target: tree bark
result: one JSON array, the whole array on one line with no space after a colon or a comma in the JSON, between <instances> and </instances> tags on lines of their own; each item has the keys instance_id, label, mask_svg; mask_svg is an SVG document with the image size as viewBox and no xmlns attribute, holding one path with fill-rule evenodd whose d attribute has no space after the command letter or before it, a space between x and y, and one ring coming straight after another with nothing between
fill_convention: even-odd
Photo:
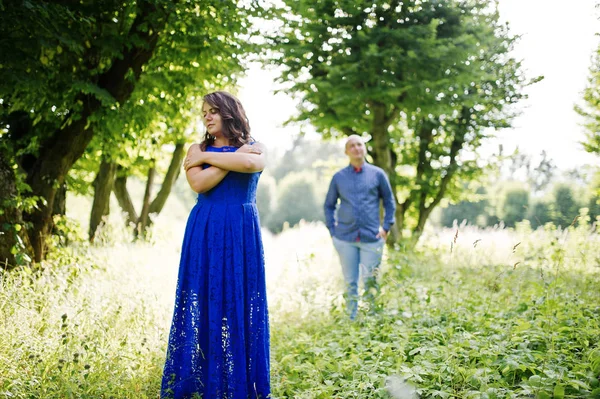
<instances>
[{"instance_id":1,"label":"tree bark","mask_svg":"<svg viewBox=\"0 0 600 399\"><path fill-rule=\"evenodd\" d=\"M117 177L115 180L113 190L120 206L126 215L126 222L128 226L135 226L138 221L138 217L134 206L130 196L127 189L127 175L117 175Z\"/></svg>"},{"instance_id":2,"label":"tree bark","mask_svg":"<svg viewBox=\"0 0 600 399\"><path fill-rule=\"evenodd\" d=\"M163 181L161 188L152 202L149 209L149 214L159 214L162 210L166 202L174 184L178 177L181 170L182 163L185 156L185 143L181 142L176 144L169 167Z\"/></svg>"},{"instance_id":3,"label":"tree bark","mask_svg":"<svg viewBox=\"0 0 600 399\"><path fill-rule=\"evenodd\" d=\"M470 117L469 108L463 107L462 111L461 118L456 129L454 137L450 147L450 151L449 155L450 161L440 182L439 187L435 195L429 190L421 193L421 200L417 225L413 231L413 240L416 243L422 234L426 223L434 208L439 204L446 194L448 185L458 169L457 156L464 144ZM427 205L425 201L427 194L430 194L431 202ZM432 138L432 135L427 136Z\"/></svg>"},{"instance_id":4,"label":"tree bark","mask_svg":"<svg viewBox=\"0 0 600 399\"><path fill-rule=\"evenodd\" d=\"M66 175L74 163L83 153L93 136L93 130L86 127L88 117L99 107L99 102L94 98L83 96L88 100L82 112L81 118L56 133L54 142L47 146L43 147L39 157L28 174L27 182L32 190L32 194L46 200L46 204L40 203L35 211L27 215L27 220L32 223L32 229L29 235L34 253L34 261L39 262L43 259L46 249L46 241L52 227L52 214L57 188L63 184Z\"/></svg>"},{"instance_id":5,"label":"tree bark","mask_svg":"<svg viewBox=\"0 0 600 399\"><path fill-rule=\"evenodd\" d=\"M371 153L374 164L382 168L389 178L396 203L397 203L396 194L396 189L398 178L395 168L397 160L396 154L391 146L391 138L388 129L390 125L398 115L395 109L388 111L386 105L381 103L375 103L371 105L373 113L373 122L371 134L372 136L372 149ZM397 242L400 237L402 226L398 224L398 219L391 231L389 243Z\"/></svg>"},{"instance_id":6,"label":"tree bark","mask_svg":"<svg viewBox=\"0 0 600 399\"><path fill-rule=\"evenodd\" d=\"M37 263L44 258L46 250L46 241L52 227L52 212L55 200L56 188L63 184L66 175L73 165L81 156L94 135L93 127L88 124L89 118L103 106L93 95L79 95L78 100L83 104L78 120L65 122L42 147L39 157L28 174L27 182L32 189L32 195L41 197L46 202L39 204L38 209L27 216L27 220L31 222L32 228L29 235L34 253L34 259ZM116 57L110 69L98 77L98 86L108 91L118 103L122 103L129 98L135 85L126 77L131 69L135 80L139 78L143 65L149 61L155 49L158 39L158 33L164 29L167 17L163 10L158 10L155 5L148 2L141 2L139 12L130 29L130 35L137 37L139 45L126 48L121 57ZM158 12L162 14L157 23L152 25L151 30L141 24L148 24L149 16Z\"/></svg>"},{"instance_id":7,"label":"tree bark","mask_svg":"<svg viewBox=\"0 0 600 399\"><path fill-rule=\"evenodd\" d=\"M391 182L395 180L396 176L395 170L395 166L392 162L392 154L393 150L390 146L390 136L388 131L389 123L388 119L386 116L386 106L383 104L373 104L371 107L374 113L372 129L372 155L374 163L385 171Z\"/></svg>"},{"instance_id":8,"label":"tree bark","mask_svg":"<svg viewBox=\"0 0 600 399\"><path fill-rule=\"evenodd\" d=\"M13 169L0 153L0 269L9 270L19 265L20 261L28 259L31 254L31 249L28 244L27 238L24 232L22 214L14 202L17 195L16 180Z\"/></svg>"},{"instance_id":9,"label":"tree bark","mask_svg":"<svg viewBox=\"0 0 600 399\"><path fill-rule=\"evenodd\" d=\"M67 186L64 182L57 190L55 197L52 215L53 215L66 216L66 200Z\"/></svg>"},{"instance_id":10,"label":"tree bark","mask_svg":"<svg viewBox=\"0 0 600 399\"><path fill-rule=\"evenodd\" d=\"M145 238L147 234L147 228L149 224L148 220L150 212L150 204L151 192L156 170L153 162L153 163L148 172L145 193L144 193L142 209L140 215L140 217L136 226L135 235L136 238Z\"/></svg>"},{"instance_id":11,"label":"tree bark","mask_svg":"<svg viewBox=\"0 0 600 399\"><path fill-rule=\"evenodd\" d=\"M94 198L90 218L89 237L89 241L93 243L97 229L103 221L103 218L109 214L110 208L110 196L113 189L116 171L116 162L102 158L98 173L94 182Z\"/></svg>"},{"instance_id":12,"label":"tree bark","mask_svg":"<svg viewBox=\"0 0 600 399\"><path fill-rule=\"evenodd\" d=\"M162 210L166 202L174 184L180 172L182 163L185 156L185 143L181 142L176 144L170 164L160 189L155 198L151 202L151 189L155 179L156 171L154 167L151 167L148 172L146 187L141 212L138 218L132 201L126 186L127 176L119 176L115 181L113 191L114 191L120 206L127 216L127 225L134 224L134 239L146 237L148 231L152 225L151 214L159 214Z\"/></svg>"},{"instance_id":13,"label":"tree bark","mask_svg":"<svg viewBox=\"0 0 600 399\"><path fill-rule=\"evenodd\" d=\"M398 232L397 241L403 239L402 233L404 228L405 222L406 212L411 204L411 200L409 196L403 203L399 203L396 208L395 216L396 222L396 228Z\"/></svg>"}]
</instances>

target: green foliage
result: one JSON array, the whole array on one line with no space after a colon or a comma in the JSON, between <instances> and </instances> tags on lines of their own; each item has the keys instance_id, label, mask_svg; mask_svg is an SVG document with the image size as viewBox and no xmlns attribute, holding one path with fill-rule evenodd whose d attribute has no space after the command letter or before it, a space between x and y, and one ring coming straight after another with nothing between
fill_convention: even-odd
<instances>
[{"instance_id":1,"label":"green foliage","mask_svg":"<svg viewBox=\"0 0 600 399\"><path fill-rule=\"evenodd\" d=\"M25 230L30 224L21 218L23 211L33 210L38 204L39 197L26 195L32 191L25 181L25 177L14 158L0 140L0 264L3 269L28 264L31 260L30 251Z\"/></svg>"},{"instance_id":2,"label":"green foliage","mask_svg":"<svg viewBox=\"0 0 600 399\"><path fill-rule=\"evenodd\" d=\"M589 200L588 211L589 209L590 216L592 220L597 220L600 216L600 196L592 196Z\"/></svg>"},{"instance_id":3,"label":"green foliage","mask_svg":"<svg viewBox=\"0 0 600 399\"><path fill-rule=\"evenodd\" d=\"M91 398L148 398L157 396L148 393L157 390L162 352L159 334L153 332L156 320L143 314L148 312L151 299L133 295L131 284L122 292L119 287L127 272L119 277L120 272L98 265L87 254L71 249L56 250L44 269L25 268L2 276L0 295L4 322L12 321L19 334L5 334L0 344L0 352L4 354L12 347L11 362L1 362L0 397L66 398L70 397ZM107 292L99 286L104 284L111 289ZM92 283L93 276L100 277Z\"/></svg>"},{"instance_id":4,"label":"green foliage","mask_svg":"<svg viewBox=\"0 0 600 399\"><path fill-rule=\"evenodd\" d=\"M257 190L256 201L258 210L260 215L261 225L264 226L269 226L269 220L273 215L276 209L277 203L277 186L274 178L267 174L263 173L260 178Z\"/></svg>"},{"instance_id":5,"label":"green foliage","mask_svg":"<svg viewBox=\"0 0 600 399\"><path fill-rule=\"evenodd\" d=\"M587 86L583 93L583 105L576 105L575 109L584 119L584 126L587 131L587 139L583 144L585 149L590 153L600 154L600 45L595 51L590 71L590 75Z\"/></svg>"},{"instance_id":6,"label":"green foliage","mask_svg":"<svg viewBox=\"0 0 600 399\"><path fill-rule=\"evenodd\" d=\"M575 198L575 194L573 189L571 186L564 184L558 184L554 187L553 194L554 215L553 220L557 225L565 228L571 225L579 214L579 208L584 205L579 203Z\"/></svg>"},{"instance_id":7,"label":"green foliage","mask_svg":"<svg viewBox=\"0 0 600 399\"><path fill-rule=\"evenodd\" d=\"M455 1L451 0L391 4L384 1L358 1L330 0L317 2L289 0L282 11L287 20L278 36L271 38L273 46L269 48L272 63L283 67L280 82L295 82L286 90L301 98L299 113L293 120L311 122L325 137L352 133L371 137L370 145L374 163L385 170L397 192L400 205L398 212L409 228L420 231L432 210L446 197L457 201L464 184L478 178L487 162L477 157L479 145L489 136L490 129L509 126L515 111L511 106L524 97L523 88L527 83L521 71L521 65L509 55L515 39L500 21L494 2Z\"/></svg>"},{"instance_id":8,"label":"green foliage","mask_svg":"<svg viewBox=\"0 0 600 399\"><path fill-rule=\"evenodd\" d=\"M242 61L246 53L252 50L250 45L239 37L250 33L246 20L251 15L255 14L255 5L249 8L239 8L234 13L227 10L233 3L226 6L209 2L203 4L191 2L176 10L166 29L168 41L159 47L138 81L130 99L122 106L112 109L109 115L101 119L98 133L83 156L75 165L69 176L69 186L82 193L89 190L102 157L115 161L131 176L145 177L149 167L158 161L159 173L164 172L167 148L180 141L188 141L200 122L201 96L211 90L232 88L243 69ZM215 18L217 12L222 13L219 18ZM212 41L218 37L218 44Z\"/></svg>"},{"instance_id":9,"label":"green foliage","mask_svg":"<svg viewBox=\"0 0 600 399\"><path fill-rule=\"evenodd\" d=\"M461 231L451 253L443 236L454 231L440 232L442 239L425 238L419 252L388 252L375 312L369 314L362 308L357 322L349 322L342 312L340 265L331 264L331 246L325 227L306 226L286 231L290 244L275 240L268 255L279 261L271 271L280 275L269 283L273 396L281 398L389 398L384 383L391 376L403 377L425 398L593 397L598 393L600 370L600 323L597 260L600 255L600 237L584 223L565 232L550 228L533 231L525 224L517 225L517 231ZM0 357L0 396L24 398L100 398L149 399L158 395L172 309L179 242L118 246L110 248L71 247L57 250L41 269L26 268L0 275ZM501 246L502 237L508 241L505 252L491 253L490 248ZM468 234L481 238L478 246L473 246Z\"/></svg>"},{"instance_id":10,"label":"green foliage","mask_svg":"<svg viewBox=\"0 0 600 399\"><path fill-rule=\"evenodd\" d=\"M442 210L441 225L451 227L455 219L460 223L464 218L470 225L493 226L502 220L507 227L515 227L517 223L527 219L534 229L550 223L565 229L575 222L582 209L586 208L591 221L595 221L600 212L600 206L596 192L596 182L593 180L585 186L577 186L573 184L559 181L550 185L547 192L543 195L530 198L530 190L533 186L517 181L501 181L490 187L489 192L470 200L461 201L458 205L450 205Z\"/></svg>"},{"instance_id":11,"label":"green foliage","mask_svg":"<svg viewBox=\"0 0 600 399\"><path fill-rule=\"evenodd\" d=\"M324 197L332 176L340 168L348 162L339 143L311 140L299 135L294 142L292 148L288 150L278 159L272 161L267 171L262 173L257 192L257 203L261 217L261 225L276 233L281 232L287 221L287 226L295 226L300 220L311 221L324 221L323 209Z\"/></svg>"},{"instance_id":12,"label":"green foliage","mask_svg":"<svg viewBox=\"0 0 600 399\"><path fill-rule=\"evenodd\" d=\"M274 212L268 218L266 226L273 232L280 232L286 224L292 227L298 224L300 220L311 221L324 221L323 209L324 197L323 192L317 192L315 188L316 176L314 173L306 172L297 172L291 173L281 180L278 187L277 204Z\"/></svg>"},{"instance_id":13,"label":"green foliage","mask_svg":"<svg viewBox=\"0 0 600 399\"><path fill-rule=\"evenodd\" d=\"M598 393L600 370L600 323L597 260L600 255L600 237L585 222L564 232L549 228L532 231L526 223L504 237L508 242L506 252L492 253L489 248L500 246L504 232L460 231L451 253L445 240L426 239L419 252L389 252L375 311L369 314L362 308L357 322L351 322L343 315L339 265L330 265L331 244L324 226L288 230L279 237L289 235L290 245L278 240L268 254L282 257L273 272L282 273L269 283L273 396L283 398L388 398L384 381L396 375L415 387L421 397L439 398L594 397ZM141 399L156 398L160 385L177 271L174 266L166 269L164 256L175 265L179 256L175 242L106 248L72 247L56 251L43 267L0 274L0 357L0 396L26 398L106 398ZM471 244L469 233L481 238L477 247Z\"/></svg>"},{"instance_id":14,"label":"green foliage","mask_svg":"<svg viewBox=\"0 0 600 399\"><path fill-rule=\"evenodd\" d=\"M75 219L62 215L54 215L54 229L52 239L54 240L52 247L61 247L66 248L67 246L76 244L81 245L86 242L86 237L84 232L79 224Z\"/></svg>"},{"instance_id":15,"label":"green foliage","mask_svg":"<svg viewBox=\"0 0 600 399\"><path fill-rule=\"evenodd\" d=\"M507 227L514 227L517 222L523 220L526 216L529 203L529 191L524 187L513 186L505 189L503 201L499 210L498 211L499 216L504 222Z\"/></svg>"},{"instance_id":16,"label":"green foliage","mask_svg":"<svg viewBox=\"0 0 600 399\"><path fill-rule=\"evenodd\" d=\"M487 193L485 187L481 187L476 190L476 197L471 200L465 200L461 201L456 204L451 204L442 209L440 222L442 226L448 227L452 227L455 220L459 225L465 221L470 225L484 227L486 226L488 222L487 211L490 205L487 197Z\"/></svg>"},{"instance_id":17,"label":"green foliage","mask_svg":"<svg viewBox=\"0 0 600 399\"><path fill-rule=\"evenodd\" d=\"M163 146L185 141L198 117L197 107L202 93L217 88L231 87L244 69L243 56L253 50L250 18L264 15L261 4L253 0L240 5L232 1L211 0L176 2L168 0L125 2L111 0L99 2L60 2L42 3L23 0L3 4L0 18L0 85L0 144L6 147L26 174L33 196L39 196L52 206L55 191L51 186L64 183L68 172L86 150L85 157L68 180L69 186L82 193L88 190L101 158L118 161L124 167L143 165L142 170L148 170L148 163L161 162ZM40 243L51 228L50 210L42 202L30 216L34 231L29 232L37 260L42 259L44 246Z\"/></svg>"},{"instance_id":18,"label":"green foliage","mask_svg":"<svg viewBox=\"0 0 600 399\"><path fill-rule=\"evenodd\" d=\"M547 223L552 222L552 205L548 202L542 199L535 200L530 207L530 211L527 216L528 220L530 220L532 227L535 228L543 226Z\"/></svg>"}]
</instances>

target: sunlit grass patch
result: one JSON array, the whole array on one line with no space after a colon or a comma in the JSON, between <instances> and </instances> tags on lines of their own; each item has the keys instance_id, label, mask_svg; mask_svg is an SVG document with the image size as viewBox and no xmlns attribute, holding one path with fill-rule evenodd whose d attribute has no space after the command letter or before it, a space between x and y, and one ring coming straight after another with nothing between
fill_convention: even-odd
<instances>
[{"instance_id":1,"label":"sunlit grass patch","mask_svg":"<svg viewBox=\"0 0 600 399\"><path fill-rule=\"evenodd\" d=\"M264 232L271 325L272 386L274 398L388 398L389 377L406 380L422 397L465 398L562 397L591 397L598 394L600 370L600 292L598 235L588 226L560 232L550 228L533 232L522 225L515 231L500 229L485 231L463 228L426 235L416 251L389 251L381 279L381 291L374 309L362 308L356 323L348 320L343 310L343 282L339 263L326 228L318 222L287 230L276 237ZM62 249L40 269L24 269L2 275L0 298L0 398L157 398L172 311L184 220L174 223L158 219L155 226L159 229L150 243L114 242L108 235L104 244L92 246L80 244Z\"/></svg>"},{"instance_id":2,"label":"sunlit grass patch","mask_svg":"<svg viewBox=\"0 0 600 399\"><path fill-rule=\"evenodd\" d=\"M27 269L3 275L1 298L2 309L0 314L3 338L0 342L0 351L4 361L0 363L0 396L21 398L32 397L41 398L120 397L135 398L156 397L148 393L156 390L161 364L159 348L164 347L165 310L163 304L153 295L143 279L131 277L143 275L135 265L113 265L93 262L93 258L73 260L59 258L53 263L46 263L44 269L32 272Z\"/></svg>"},{"instance_id":3,"label":"sunlit grass patch","mask_svg":"<svg viewBox=\"0 0 600 399\"><path fill-rule=\"evenodd\" d=\"M300 322L305 319L319 319L330 312L331 308L341 304L343 289L343 280L339 263L328 231L322 223L301 224L300 227L286 230L275 237L268 233L263 233L266 256L267 280L271 319L272 323Z\"/></svg>"},{"instance_id":4,"label":"sunlit grass patch","mask_svg":"<svg viewBox=\"0 0 600 399\"><path fill-rule=\"evenodd\" d=\"M523 225L517 232L501 229L485 232L473 230L457 237L455 231L441 232L450 239L425 242L417 252L392 252L383 276L378 312L373 315L363 314L356 323L350 323L339 312L323 316L318 320L281 325L282 337L274 341L276 393L282 397L345 398L389 398L385 385L386 376L398 376L415 385L422 396L447 398L598 397L599 360L600 322L598 261L600 254L597 235L587 226L559 233L551 228L533 233ZM468 234L479 237L484 245L474 245ZM540 251L543 255L532 258L529 251ZM466 235L468 245L460 244Z\"/></svg>"}]
</instances>

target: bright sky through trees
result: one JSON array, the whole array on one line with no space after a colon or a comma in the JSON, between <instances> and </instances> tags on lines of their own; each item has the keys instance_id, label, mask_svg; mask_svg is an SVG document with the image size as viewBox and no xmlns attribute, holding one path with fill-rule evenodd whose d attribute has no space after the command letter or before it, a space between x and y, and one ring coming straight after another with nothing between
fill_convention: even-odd
<instances>
[{"instance_id":1,"label":"bright sky through trees","mask_svg":"<svg viewBox=\"0 0 600 399\"><path fill-rule=\"evenodd\" d=\"M499 132L498 139L488 145L488 151L496 151L498 144L503 144L506 151L512 151L516 146L535 157L544 149L560 168L571 168L587 163L599 162L595 157L585 152L579 143L584 137L580 118L573 109L573 105L581 99L581 94L586 84L592 54L599 42L596 33L600 32L600 10L595 9L595 0L576 0L566 3L555 0L500 0L500 16L509 22L513 33L523 35L515 50L517 59L524 59L524 65L529 77L542 75L546 78L528 89L529 99L521 103L523 114L514 121L514 128ZM247 109L255 137L275 149L288 148L299 129L294 126L283 128L282 123L295 112L295 101L284 94L273 95L275 74L255 64L241 83L240 97Z\"/></svg>"}]
</instances>

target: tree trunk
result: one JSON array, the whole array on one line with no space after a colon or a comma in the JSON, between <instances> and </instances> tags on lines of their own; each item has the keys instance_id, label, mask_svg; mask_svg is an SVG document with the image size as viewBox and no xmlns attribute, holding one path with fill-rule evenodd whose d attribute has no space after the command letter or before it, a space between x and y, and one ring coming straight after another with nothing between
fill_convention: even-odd
<instances>
[{"instance_id":1,"label":"tree trunk","mask_svg":"<svg viewBox=\"0 0 600 399\"><path fill-rule=\"evenodd\" d=\"M372 155L374 164L382 168L386 173L392 183L396 178L395 167L392 154L393 150L390 146L391 145L389 132L388 131L389 123L387 122L385 105L381 104L372 105L373 113L374 113L372 131Z\"/></svg>"},{"instance_id":2,"label":"tree trunk","mask_svg":"<svg viewBox=\"0 0 600 399\"><path fill-rule=\"evenodd\" d=\"M59 216L62 217L66 216L66 200L67 186L64 182L57 190L55 197L54 204L52 212L52 227L51 234L60 237L60 241L61 245L69 245L69 240L68 235L59 229L54 228L55 216Z\"/></svg>"},{"instance_id":3,"label":"tree trunk","mask_svg":"<svg viewBox=\"0 0 600 399\"><path fill-rule=\"evenodd\" d=\"M372 142L372 149L371 153L374 164L382 168L388 176L394 194L394 198L397 204L396 193L396 189L398 177L395 169L397 157L391 145L391 138L388 129L395 116L394 109L389 115L385 104L376 103L371 105L373 111ZM399 240L402 231L402 227L396 220L396 224L392 226L389 242L393 243Z\"/></svg>"},{"instance_id":4,"label":"tree trunk","mask_svg":"<svg viewBox=\"0 0 600 399\"><path fill-rule=\"evenodd\" d=\"M32 229L29 235L34 253L34 261L39 262L43 259L46 249L46 240L52 228L52 216L57 188L63 184L66 175L74 163L83 153L93 136L93 130L86 127L88 117L99 107L99 103L95 98L87 96L87 101L82 112L81 119L56 132L54 141L43 147L39 157L28 174L27 182L32 190L32 194L46 200L45 204L39 203L37 209L27 215L27 220L32 223Z\"/></svg>"},{"instance_id":5,"label":"tree trunk","mask_svg":"<svg viewBox=\"0 0 600 399\"><path fill-rule=\"evenodd\" d=\"M419 185L421 191L420 196L419 213L417 225L413 231L413 240L415 244L422 235L426 223L433 210L441 201L445 197L448 186L458 168L457 157L465 142L465 136L467 132L470 116L470 112L467 107L463 107L461 114L461 118L455 132L450 148L449 158L450 158L449 164L444 171L436 193L429 187L430 182L425 183L425 179L430 181L432 173L426 173L431 167L430 160L425 160L425 153L427 149L428 143L434 136L430 133L434 128L425 124L423 134L424 140L429 140L426 144L423 150L423 155L419 154L419 159L423 161L426 166L424 169L425 174L417 172L417 174L421 179L423 183ZM427 199L431 199L431 203L425 204Z\"/></svg>"},{"instance_id":6,"label":"tree trunk","mask_svg":"<svg viewBox=\"0 0 600 399\"><path fill-rule=\"evenodd\" d=\"M55 195L54 205L52 214L60 216L66 216L66 200L67 186L64 182L58 189Z\"/></svg>"},{"instance_id":7,"label":"tree trunk","mask_svg":"<svg viewBox=\"0 0 600 399\"><path fill-rule=\"evenodd\" d=\"M152 202L149 209L149 214L159 214L162 210L169 196L173 186L179 175L182 163L185 156L185 143L177 143L174 150L170 164L160 189L155 198Z\"/></svg>"},{"instance_id":8,"label":"tree trunk","mask_svg":"<svg viewBox=\"0 0 600 399\"><path fill-rule=\"evenodd\" d=\"M110 195L113 189L116 171L117 163L103 158L99 168L98 173L94 182L94 198L90 218L89 237L89 241L93 242L97 229L103 221L103 218L109 214Z\"/></svg>"},{"instance_id":9,"label":"tree trunk","mask_svg":"<svg viewBox=\"0 0 600 399\"><path fill-rule=\"evenodd\" d=\"M45 204L41 202L35 211L26 216L32 226L29 236L33 248L35 261L39 262L44 258L46 250L46 241L52 227L52 212L55 200L56 188L63 184L66 175L73 165L81 156L94 135L94 129L88 124L89 118L103 106L98 99L91 95L79 95L78 100L82 105L78 120L71 119L63 124L42 147L39 157L28 174L27 182L32 190L32 194L45 200ZM123 103L129 98L134 88L134 83L127 77L131 70L136 81L140 77L143 65L149 61L157 44L158 35L164 28L167 17L163 10L158 10L154 4L147 2L142 2L138 13L130 29L130 35L136 35L138 45L124 49L122 56L115 58L110 69L98 77L98 86L108 91L118 103ZM158 14L157 22L147 27L150 14Z\"/></svg>"},{"instance_id":10,"label":"tree trunk","mask_svg":"<svg viewBox=\"0 0 600 399\"><path fill-rule=\"evenodd\" d=\"M431 165L431 160L429 148L433 140L433 132L435 125L430 121L425 119L421 123L417 130L419 141L419 147L416 171L415 184L415 189L412 190L411 195L413 199L412 203L418 207L418 218L416 227L412 230L411 241L415 244L418 242L428 216L427 207L427 201L432 193L431 192L434 185L433 178L433 171Z\"/></svg>"},{"instance_id":11,"label":"tree trunk","mask_svg":"<svg viewBox=\"0 0 600 399\"><path fill-rule=\"evenodd\" d=\"M147 179L146 187L143 199L143 203L142 208L138 222L136 226L135 235L136 238L145 238L147 235L147 228L149 224L148 220L149 218L151 191L154 180L156 170L154 166L154 160L152 165L149 169Z\"/></svg>"},{"instance_id":12,"label":"tree trunk","mask_svg":"<svg viewBox=\"0 0 600 399\"><path fill-rule=\"evenodd\" d=\"M116 180L115 179L113 190L120 206L126 215L126 222L128 226L135 226L138 221L138 217L134 206L130 196L127 189L127 175L118 175L124 172L118 172Z\"/></svg>"},{"instance_id":13,"label":"tree trunk","mask_svg":"<svg viewBox=\"0 0 600 399\"><path fill-rule=\"evenodd\" d=\"M0 153L0 269L11 269L20 264L30 260L31 251L23 227L23 221L21 212L17 207L14 201L17 196L16 179L13 170Z\"/></svg>"},{"instance_id":14,"label":"tree trunk","mask_svg":"<svg viewBox=\"0 0 600 399\"><path fill-rule=\"evenodd\" d=\"M396 223L395 223L398 234L396 237L396 241L399 241L403 239L403 235L402 233L405 226L405 218L406 212L410 204L410 197L403 202L397 205L395 215Z\"/></svg>"},{"instance_id":15,"label":"tree trunk","mask_svg":"<svg viewBox=\"0 0 600 399\"><path fill-rule=\"evenodd\" d=\"M154 167L151 167L148 172L147 181L141 212L138 218L132 201L126 186L127 176L121 174L115 181L114 187L114 191L120 206L127 216L127 225L134 224L134 239L146 237L149 230L152 225L151 214L159 214L162 210L166 202L174 184L180 172L182 163L185 156L185 143L176 143L170 164L160 189L155 198L151 202L151 189L155 179L156 171Z\"/></svg>"}]
</instances>

